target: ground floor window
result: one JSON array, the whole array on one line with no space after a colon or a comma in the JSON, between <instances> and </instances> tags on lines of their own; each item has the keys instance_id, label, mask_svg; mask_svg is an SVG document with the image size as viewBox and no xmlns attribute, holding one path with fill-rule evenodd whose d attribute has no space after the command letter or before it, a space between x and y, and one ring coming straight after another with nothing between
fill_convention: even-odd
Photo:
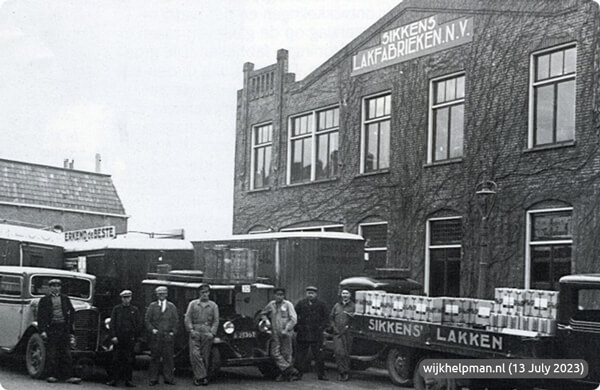
<instances>
[{"instance_id":1,"label":"ground floor window","mask_svg":"<svg viewBox=\"0 0 600 390\"><path fill-rule=\"evenodd\" d=\"M563 208L565 209L537 210L528 212L528 256L529 270L528 281L531 288L535 289L558 290L558 282L561 277L572 273L572 208Z\"/></svg>"},{"instance_id":2,"label":"ground floor window","mask_svg":"<svg viewBox=\"0 0 600 390\"><path fill-rule=\"evenodd\" d=\"M430 296L460 296L460 276L462 253L462 220L459 216L450 218L441 218L431 219L428 221L427 238L428 247L427 248L426 261L428 264L428 272L426 276L426 284Z\"/></svg>"},{"instance_id":3,"label":"ground floor window","mask_svg":"<svg viewBox=\"0 0 600 390\"><path fill-rule=\"evenodd\" d=\"M367 267L371 269L386 267L387 261L387 254L388 244L387 240L388 236L388 226L387 222L373 222L369 223L364 223L359 225L359 233L365 240L365 257Z\"/></svg>"}]
</instances>

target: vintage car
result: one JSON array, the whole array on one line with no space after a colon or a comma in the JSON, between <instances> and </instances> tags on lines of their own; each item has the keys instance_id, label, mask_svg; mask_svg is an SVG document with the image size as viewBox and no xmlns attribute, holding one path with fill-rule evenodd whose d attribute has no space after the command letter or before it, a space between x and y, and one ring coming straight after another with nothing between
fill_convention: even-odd
<instances>
[{"instance_id":1,"label":"vintage car","mask_svg":"<svg viewBox=\"0 0 600 390\"><path fill-rule=\"evenodd\" d=\"M49 292L48 281L56 278L62 280L62 292L70 297L75 310L74 328L76 341L73 350L74 367L78 375L83 376L90 372L99 358L107 355L101 345L103 327L101 327L98 311L92 304L95 282L95 277L91 275L55 269L35 267L0 266L0 316L2 323L0 330L0 350L4 353L14 354L20 358L24 357L27 370L32 378L43 378L46 365L46 348L39 331L36 317L38 300Z\"/></svg>"},{"instance_id":2,"label":"vintage car","mask_svg":"<svg viewBox=\"0 0 600 390\"><path fill-rule=\"evenodd\" d=\"M179 311L180 320L175 342L175 350L176 368L189 367L189 358L188 335L183 322L186 309L191 300L198 298L198 289L201 283L209 283L211 288L210 299L218 303L220 315L220 322L218 332L214 340L209 371L211 376L215 376L221 367L246 366L256 366L266 377L273 377L278 373L269 354L270 333L267 327L260 323L258 315L271 298L273 286L262 282L238 281L217 282L204 279L201 271L178 270L163 274L148 274L148 278L142 282L146 297L153 297L154 289L159 286L168 286L168 300L174 303Z\"/></svg>"}]
</instances>

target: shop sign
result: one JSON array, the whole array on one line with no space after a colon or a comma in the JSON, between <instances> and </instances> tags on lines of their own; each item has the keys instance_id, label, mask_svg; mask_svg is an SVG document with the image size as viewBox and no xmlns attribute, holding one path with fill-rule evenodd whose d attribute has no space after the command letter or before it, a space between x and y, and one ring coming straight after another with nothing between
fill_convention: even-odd
<instances>
[{"instance_id":1,"label":"shop sign","mask_svg":"<svg viewBox=\"0 0 600 390\"><path fill-rule=\"evenodd\" d=\"M473 38L473 18L461 18L442 24L438 24L436 15L383 32L380 36L380 43L376 46L362 50L352 57L352 76L363 74L378 69L470 42Z\"/></svg>"},{"instance_id":2,"label":"shop sign","mask_svg":"<svg viewBox=\"0 0 600 390\"><path fill-rule=\"evenodd\" d=\"M64 236L65 242L74 241L85 241L107 239L112 239L116 238L116 230L115 226L104 226L106 227L101 227L86 229L71 231L64 232Z\"/></svg>"}]
</instances>

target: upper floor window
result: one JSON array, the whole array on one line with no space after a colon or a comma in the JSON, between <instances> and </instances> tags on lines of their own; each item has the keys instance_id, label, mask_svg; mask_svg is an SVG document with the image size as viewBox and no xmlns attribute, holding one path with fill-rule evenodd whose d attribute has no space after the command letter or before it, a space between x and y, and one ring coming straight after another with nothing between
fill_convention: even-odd
<instances>
[{"instance_id":1,"label":"upper floor window","mask_svg":"<svg viewBox=\"0 0 600 390\"><path fill-rule=\"evenodd\" d=\"M387 94L364 98L363 113L362 152L361 172L365 173L388 169L389 167L390 143L391 111L391 94Z\"/></svg>"},{"instance_id":2,"label":"upper floor window","mask_svg":"<svg viewBox=\"0 0 600 390\"><path fill-rule=\"evenodd\" d=\"M463 156L464 115L465 89L465 75L450 75L440 79L432 80L430 90L431 111L430 112L430 131L429 138L430 142L429 151L429 162L446 160Z\"/></svg>"},{"instance_id":3,"label":"upper floor window","mask_svg":"<svg viewBox=\"0 0 600 390\"><path fill-rule=\"evenodd\" d=\"M270 183L270 177L272 158L273 131L271 123L253 127L252 142L252 173L251 177L252 185L252 189L258 189L268 187Z\"/></svg>"},{"instance_id":4,"label":"upper floor window","mask_svg":"<svg viewBox=\"0 0 600 390\"><path fill-rule=\"evenodd\" d=\"M333 107L322 110L312 112L291 118L290 126L289 169L289 183L299 183L336 177L338 172L339 118L339 107Z\"/></svg>"},{"instance_id":5,"label":"upper floor window","mask_svg":"<svg viewBox=\"0 0 600 390\"><path fill-rule=\"evenodd\" d=\"M571 260L572 256L572 208L562 208L558 209L528 211L528 230L527 235L529 270L529 287L535 289L558 290L558 282L561 277L572 273L572 268Z\"/></svg>"},{"instance_id":6,"label":"upper floor window","mask_svg":"<svg viewBox=\"0 0 600 390\"><path fill-rule=\"evenodd\" d=\"M531 90L533 102L532 113L533 124L529 143L530 147L552 144L573 140L575 135L575 95L576 73L577 53L574 45L555 48L534 54L532 58L532 83Z\"/></svg>"}]
</instances>

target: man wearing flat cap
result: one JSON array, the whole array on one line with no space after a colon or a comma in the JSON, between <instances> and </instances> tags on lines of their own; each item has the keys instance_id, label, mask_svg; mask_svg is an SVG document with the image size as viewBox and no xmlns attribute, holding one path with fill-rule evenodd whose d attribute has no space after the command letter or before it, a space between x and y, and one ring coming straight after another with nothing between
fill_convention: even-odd
<instances>
[{"instance_id":1,"label":"man wearing flat cap","mask_svg":"<svg viewBox=\"0 0 600 390\"><path fill-rule=\"evenodd\" d=\"M284 299L285 295L285 288L278 287L273 290L275 299L268 303L261 313L263 319L270 318L272 329L271 337L270 352L280 372L276 379L277 381L290 380L296 380L300 379L300 375L297 369L292 366L292 344L293 330L297 321L297 316L293 304L289 301Z\"/></svg>"},{"instance_id":2,"label":"man wearing flat cap","mask_svg":"<svg viewBox=\"0 0 600 390\"><path fill-rule=\"evenodd\" d=\"M316 365L317 375L319 380L327 380L325 373L325 367L323 353L323 331L329 325L328 308L324 301L318 299L318 289L314 286L306 286L306 297L296 303L295 309L298 317L298 321L296 327L296 338L297 342L296 357L296 366L301 373L305 373L309 371L311 361L309 353L311 353Z\"/></svg>"},{"instance_id":3,"label":"man wearing flat cap","mask_svg":"<svg viewBox=\"0 0 600 390\"><path fill-rule=\"evenodd\" d=\"M42 337L46 342L46 347L48 352L47 367L48 377L46 378L47 382L52 383L56 382L60 379L67 378L66 383L77 384L81 383L81 379L73 376L73 372L71 350L71 344L75 342L74 330L73 326L75 311L68 296L61 293L62 284L60 279L52 279L48 281L49 290L49 294L41 298L38 304L38 311L37 318Z\"/></svg>"},{"instance_id":4,"label":"man wearing flat cap","mask_svg":"<svg viewBox=\"0 0 600 390\"><path fill-rule=\"evenodd\" d=\"M339 380L344 381L349 381L350 361L350 354L352 347L352 337L348 330L350 318L354 315L355 309L355 305L351 298L352 295L350 290L343 287L340 291L340 296L341 300L335 304L330 314L331 323L334 335L334 352L339 374Z\"/></svg>"},{"instance_id":5,"label":"man wearing flat cap","mask_svg":"<svg viewBox=\"0 0 600 390\"><path fill-rule=\"evenodd\" d=\"M113 346L113 363L111 373L111 379L107 384L110 386L116 386L119 380L123 380L126 387L136 387L132 382L132 377L133 365L135 357L134 349L136 340L141 334L143 327L139 310L137 307L131 304L132 298L132 291L128 290L123 290L120 294L121 303L113 307L111 315L110 330Z\"/></svg>"},{"instance_id":6,"label":"man wearing flat cap","mask_svg":"<svg viewBox=\"0 0 600 390\"><path fill-rule=\"evenodd\" d=\"M194 377L193 382L195 386L204 385L208 385L208 369L210 362L210 354L214 338L217 333L219 322L219 310L217 304L209 299L210 287L207 283L202 283L198 288L199 298L189 302L184 319L186 329L189 331L189 348L190 360Z\"/></svg>"},{"instance_id":7,"label":"man wearing flat cap","mask_svg":"<svg viewBox=\"0 0 600 390\"><path fill-rule=\"evenodd\" d=\"M146 329L150 334L150 340L151 358L149 370L150 381L148 385L152 386L158 384L162 365L162 373L165 384L174 385L174 342L178 324L178 314L176 306L167 300L168 290L166 286L160 286L155 289L157 300L150 303L146 311L145 318Z\"/></svg>"}]
</instances>

